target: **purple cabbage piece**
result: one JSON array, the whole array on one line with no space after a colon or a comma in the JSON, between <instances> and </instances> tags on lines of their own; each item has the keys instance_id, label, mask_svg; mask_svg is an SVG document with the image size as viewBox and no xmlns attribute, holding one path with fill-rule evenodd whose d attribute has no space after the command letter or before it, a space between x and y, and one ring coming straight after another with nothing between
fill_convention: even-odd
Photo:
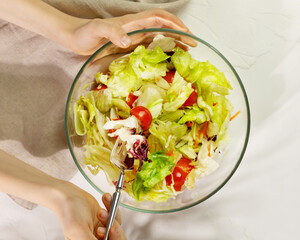
<instances>
[{"instance_id":1,"label":"purple cabbage piece","mask_svg":"<svg viewBox=\"0 0 300 240\"><path fill-rule=\"evenodd\" d=\"M148 143L145 137L143 141L140 141L140 139L137 139L137 140L133 145L132 149L128 150L128 151L132 156L135 159L139 159L140 161L140 163L138 171L140 170L143 164L143 161L148 161L147 157L148 151Z\"/></svg>"}]
</instances>

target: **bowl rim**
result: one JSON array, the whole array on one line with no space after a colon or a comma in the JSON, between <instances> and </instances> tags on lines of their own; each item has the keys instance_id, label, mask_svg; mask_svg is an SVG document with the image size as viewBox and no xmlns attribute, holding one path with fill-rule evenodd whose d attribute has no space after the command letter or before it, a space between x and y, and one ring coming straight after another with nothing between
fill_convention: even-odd
<instances>
[{"instance_id":1,"label":"bowl rim","mask_svg":"<svg viewBox=\"0 0 300 240\"><path fill-rule=\"evenodd\" d=\"M130 35L128 36L140 33L155 32L162 32L173 33L186 36L191 38L205 45L212 50L225 61L226 64L228 65L238 81L239 84L242 91L245 102L247 115L247 123L246 134L244 144L240 155L238 160L228 176L224 180L219 186L206 196L199 200L185 206L178 208L171 209L165 210L151 210L130 206L120 202L120 206L125 207L132 210L140 212L149 213L168 213L175 212L187 209L197 205L213 196L215 194L226 184L236 171L240 164L243 158L249 141L251 120L250 119L250 109L247 94L242 82L238 74L232 65L223 54L210 44L202 39L198 37L188 33L177 30L172 29L160 28L149 28L133 31L126 34ZM65 110L65 131L69 150L73 159L79 170L84 177L96 191L103 195L105 193L97 187L89 178L85 173L78 162L72 149L70 142L70 137L68 131L68 106L69 106L74 87L81 74L84 70L87 65L91 62L98 53L113 43L109 41L92 54L85 62L77 73L69 91L67 98Z\"/></svg>"}]
</instances>

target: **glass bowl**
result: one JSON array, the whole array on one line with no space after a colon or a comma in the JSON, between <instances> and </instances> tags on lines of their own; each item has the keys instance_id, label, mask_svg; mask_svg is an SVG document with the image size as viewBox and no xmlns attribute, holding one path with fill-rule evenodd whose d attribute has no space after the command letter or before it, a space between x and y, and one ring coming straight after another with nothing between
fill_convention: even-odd
<instances>
[{"instance_id":1,"label":"glass bowl","mask_svg":"<svg viewBox=\"0 0 300 240\"><path fill-rule=\"evenodd\" d=\"M198 43L196 47L190 47L189 51L194 58L200 61L205 61L207 60L225 74L226 77L232 85L233 89L228 97L234 108L234 112L240 111L240 114L231 122L227 131L230 135L231 140L227 148L218 161L220 165L216 171L205 177L198 179L193 190L186 189L174 199L170 199L165 202L157 203L149 201L138 202L132 198L125 192L122 193L120 205L133 210L144 212L159 213L179 211L196 205L206 200L222 188L235 172L241 162L247 146L250 128L250 112L246 92L240 79L237 73L231 64L221 53L208 43L193 35L175 30L157 28L159 29L145 29L132 32L128 34L136 39L133 46L127 49L122 49L110 42L106 44L94 53L84 64L78 73L71 87L66 104L65 119L65 126L68 145L72 156L78 168L87 181L101 194L107 192L112 193L115 191L115 187L108 184L104 173L100 171L97 175L93 175L84 163L84 151L83 147L84 142L84 138L76 135L73 122L73 106L77 99L83 94L82 90L86 84L94 81L94 74L100 71L106 72L109 64L114 59L129 53L139 44L148 45L152 40L155 35L160 34L173 37L177 40L179 45L185 46L184 41L185 43L194 42Z\"/></svg>"}]
</instances>

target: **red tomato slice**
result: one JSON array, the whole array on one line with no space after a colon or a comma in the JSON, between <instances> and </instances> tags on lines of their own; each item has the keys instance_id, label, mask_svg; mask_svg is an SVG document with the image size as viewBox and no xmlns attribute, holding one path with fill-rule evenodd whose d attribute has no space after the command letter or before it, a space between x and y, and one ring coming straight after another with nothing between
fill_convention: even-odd
<instances>
[{"instance_id":1,"label":"red tomato slice","mask_svg":"<svg viewBox=\"0 0 300 240\"><path fill-rule=\"evenodd\" d=\"M133 108L132 108L130 112L133 115L138 119L140 120L141 124L142 127L144 131L148 129L149 129L150 126L152 122L152 116L149 110L146 108L142 106L138 106Z\"/></svg>"},{"instance_id":2,"label":"red tomato slice","mask_svg":"<svg viewBox=\"0 0 300 240\"><path fill-rule=\"evenodd\" d=\"M189 97L182 106L184 107L191 106L196 103L197 103L197 92L194 90L190 95Z\"/></svg>"},{"instance_id":3,"label":"red tomato slice","mask_svg":"<svg viewBox=\"0 0 300 240\"><path fill-rule=\"evenodd\" d=\"M165 178L166 180L167 185L170 186L172 183L172 176L173 178L174 184L173 186L176 191L181 191L182 185L183 185L185 181L187 176L194 167L195 166L190 165L191 161L190 159L185 158L181 158L177 163L172 173Z\"/></svg>"},{"instance_id":4,"label":"red tomato slice","mask_svg":"<svg viewBox=\"0 0 300 240\"><path fill-rule=\"evenodd\" d=\"M110 134L115 132L117 130L115 129L109 129L108 131ZM122 119L113 119L111 120L116 121L120 120ZM113 138L117 139L119 137L117 136L113 137Z\"/></svg>"},{"instance_id":5,"label":"red tomato slice","mask_svg":"<svg viewBox=\"0 0 300 240\"><path fill-rule=\"evenodd\" d=\"M98 91L103 90L107 88L107 86L102 84L101 86L98 85L94 90L94 91Z\"/></svg>"},{"instance_id":6,"label":"red tomato slice","mask_svg":"<svg viewBox=\"0 0 300 240\"><path fill-rule=\"evenodd\" d=\"M127 103L130 108L134 107L132 105L134 102L138 97L131 93L129 93L128 98L128 99Z\"/></svg>"},{"instance_id":7,"label":"red tomato slice","mask_svg":"<svg viewBox=\"0 0 300 240\"><path fill-rule=\"evenodd\" d=\"M182 158L177 162L176 167L177 167L181 169L188 174L194 167L195 166L190 165L191 161L190 159L186 158Z\"/></svg>"},{"instance_id":8,"label":"red tomato slice","mask_svg":"<svg viewBox=\"0 0 300 240\"><path fill-rule=\"evenodd\" d=\"M174 74L175 76L175 71L170 71L165 74L167 75L163 77L168 83L172 83L173 82Z\"/></svg>"}]
</instances>

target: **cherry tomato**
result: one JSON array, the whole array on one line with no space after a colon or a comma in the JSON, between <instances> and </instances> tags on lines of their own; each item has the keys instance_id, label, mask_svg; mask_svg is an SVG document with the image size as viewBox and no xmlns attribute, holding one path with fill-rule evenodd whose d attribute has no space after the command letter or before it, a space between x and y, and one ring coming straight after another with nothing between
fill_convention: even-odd
<instances>
[{"instance_id":1,"label":"cherry tomato","mask_svg":"<svg viewBox=\"0 0 300 240\"><path fill-rule=\"evenodd\" d=\"M185 123L187 127L192 127L192 124L194 124L190 121L188 121Z\"/></svg>"},{"instance_id":2,"label":"cherry tomato","mask_svg":"<svg viewBox=\"0 0 300 240\"><path fill-rule=\"evenodd\" d=\"M185 181L187 176L194 167L195 166L190 165L191 161L190 159L185 158L181 158L177 163L172 173L165 178L166 180L167 185L170 186L172 183L172 176L173 178L174 184L173 186L176 191L181 191L182 185L183 185Z\"/></svg>"},{"instance_id":3,"label":"cherry tomato","mask_svg":"<svg viewBox=\"0 0 300 240\"><path fill-rule=\"evenodd\" d=\"M167 75L163 77L168 83L172 83L173 82L174 74L175 76L175 71L170 71L165 74Z\"/></svg>"},{"instance_id":4,"label":"cherry tomato","mask_svg":"<svg viewBox=\"0 0 300 240\"><path fill-rule=\"evenodd\" d=\"M99 88L99 84L94 90L94 91L98 91L103 90L107 88L107 86L102 84Z\"/></svg>"},{"instance_id":5,"label":"cherry tomato","mask_svg":"<svg viewBox=\"0 0 300 240\"><path fill-rule=\"evenodd\" d=\"M141 124L142 127L144 131L148 129L149 129L150 126L152 122L152 116L149 110L146 108L142 106L138 106L133 108L132 108L130 112L133 115L138 119L140 120Z\"/></svg>"},{"instance_id":6,"label":"cherry tomato","mask_svg":"<svg viewBox=\"0 0 300 240\"><path fill-rule=\"evenodd\" d=\"M138 97L131 93L129 93L128 98L128 99L127 103L130 108L134 107L132 105L134 102Z\"/></svg>"},{"instance_id":7,"label":"cherry tomato","mask_svg":"<svg viewBox=\"0 0 300 240\"><path fill-rule=\"evenodd\" d=\"M191 106L196 103L197 103L197 94L195 90L190 94L190 95L183 105L182 106L184 107Z\"/></svg>"}]
</instances>

